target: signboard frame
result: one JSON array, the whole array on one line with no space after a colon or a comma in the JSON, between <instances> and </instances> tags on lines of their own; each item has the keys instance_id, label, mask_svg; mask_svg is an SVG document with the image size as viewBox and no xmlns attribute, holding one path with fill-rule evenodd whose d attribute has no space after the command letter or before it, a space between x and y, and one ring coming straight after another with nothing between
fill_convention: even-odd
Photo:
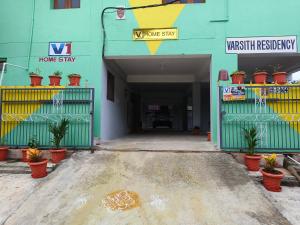
<instances>
[{"instance_id":1,"label":"signboard frame","mask_svg":"<svg viewBox=\"0 0 300 225\"><path fill-rule=\"evenodd\" d=\"M298 53L298 39L297 35L289 35L285 36L261 36L239 37L227 37L225 40L225 50L226 54L267 54L274 53L272 54L279 53ZM279 49L258 49L258 44L256 43L260 43L259 47L263 48L263 46L267 47L274 47L271 45L274 45L274 41L283 41L286 40L294 40L294 45L292 49L281 50ZM236 50L236 49L233 50L229 49L228 45L228 41L237 42L248 42L249 40L248 48L250 44L251 45L251 49L240 49ZM243 46L241 43L241 47Z\"/></svg>"},{"instance_id":2,"label":"signboard frame","mask_svg":"<svg viewBox=\"0 0 300 225\"><path fill-rule=\"evenodd\" d=\"M178 32L178 28L176 27L173 27L169 28L137 28L133 30L133 34L132 34L134 42L135 41L153 41L172 40L178 40L179 33ZM148 32L154 32L156 35L152 37L151 36L145 37L145 33ZM141 38L137 37L136 36L136 32L139 32L137 31L142 32L143 36ZM166 35L162 33L164 32L173 32L176 34L172 35ZM159 34L161 35L158 35Z\"/></svg>"},{"instance_id":3,"label":"signboard frame","mask_svg":"<svg viewBox=\"0 0 300 225\"><path fill-rule=\"evenodd\" d=\"M222 97L223 95L222 100L226 102L231 101L245 101L246 99L246 90L244 86L230 86L228 87L224 87L223 90ZM231 91L235 90L234 91L234 92Z\"/></svg>"}]
</instances>

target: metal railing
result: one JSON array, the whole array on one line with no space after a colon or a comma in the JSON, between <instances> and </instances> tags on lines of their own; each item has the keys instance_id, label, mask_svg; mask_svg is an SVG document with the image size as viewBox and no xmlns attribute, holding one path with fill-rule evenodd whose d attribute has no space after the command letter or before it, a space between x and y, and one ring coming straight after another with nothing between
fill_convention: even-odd
<instances>
[{"instance_id":1,"label":"metal railing","mask_svg":"<svg viewBox=\"0 0 300 225\"><path fill-rule=\"evenodd\" d=\"M4 75L5 70L8 65L14 67L19 68L25 70L29 70L27 69L29 68L25 67L19 65L7 63L3 63L3 65L0 76L0 84L1 86L3 81Z\"/></svg>"},{"instance_id":2,"label":"metal railing","mask_svg":"<svg viewBox=\"0 0 300 225\"><path fill-rule=\"evenodd\" d=\"M257 148L258 151L265 152L300 152L300 85L271 85L253 86L240 86L239 89L237 85L233 88L229 87L220 87L219 93L220 101L220 145L222 149L229 150L246 149L247 147L243 133L243 128L255 127L257 129L259 141Z\"/></svg>"},{"instance_id":3,"label":"metal railing","mask_svg":"<svg viewBox=\"0 0 300 225\"><path fill-rule=\"evenodd\" d=\"M26 88L8 88L0 89L0 112L1 118L0 129L1 137L10 147L22 147L27 145L30 138L36 136L38 139L42 148L48 148L52 146L52 136L49 130L49 124L58 122L63 118L69 119L70 123L68 131L62 142L62 146L73 148L88 148L92 146L93 142L94 99L94 89L90 88L35 88L30 87Z\"/></svg>"}]
</instances>

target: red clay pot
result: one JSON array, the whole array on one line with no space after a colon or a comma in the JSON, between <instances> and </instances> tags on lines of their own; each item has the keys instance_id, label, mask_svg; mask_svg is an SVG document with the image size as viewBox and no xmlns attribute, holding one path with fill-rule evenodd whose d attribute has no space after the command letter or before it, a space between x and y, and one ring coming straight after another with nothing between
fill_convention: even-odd
<instances>
[{"instance_id":1,"label":"red clay pot","mask_svg":"<svg viewBox=\"0 0 300 225\"><path fill-rule=\"evenodd\" d=\"M251 171L259 171L260 167L260 165L261 155L251 155L245 154L244 157L245 164L248 170Z\"/></svg>"},{"instance_id":2,"label":"red clay pot","mask_svg":"<svg viewBox=\"0 0 300 225\"><path fill-rule=\"evenodd\" d=\"M232 84L244 84L245 74L243 73L235 73L231 75L232 80Z\"/></svg>"},{"instance_id":3,"label":"red clay pot","mask_svg":"<svg viewBox=\"0 0 300 225\"><path fill-rule=\"evenodd\" d=\"M32 75L30 75L31 82L31 86L41 86L41 84L43 77L40 76L36 74Z\"/></svg>"},{"instance_id":4,"label":"red clay pot","mask_svg":"<svg viewBox=\"0 0 300 225\"><path fill-rule=\"evenodd\" d=\"M6 146L1 146L0 149L0 161L4 161L7 160L8 153L8 149L10 149Z\"/></svg>"},{"instance_id":5,"label":"red clay pot","mask_svg":"<svg viewBox=\"0 0 300 225\"><path fill-rule=\"evenodd\" d=\"M80 79L81 79L80 75L79 75L73 74L75 75L70 75L68 76L70 84L69 82L69 86L80 86Z\"/></svg>"},{"instance_id":6,"label":"red clay pot","mask_svg":"<svg viewBox=\"0 0 300 225\"><path fill-rule=\"evenodd\" d=\"M60 149L56 150L52 149L53 150L50 150L52 162L54 163L58 163L63 160L65 159L66 151L66 149Z\"/></svg>"},{"instance_id":7,"label":"red clay pot","mask_svg":"<svg viewBox=\"0 0 300 225\"><path fill-rule=\"evenodd\" d=\"M200 129L198 128L193 128L193 132L192 130L193 135L200 135Z\"/></svg>"},{"instance_id":8,"label":"red clay pot","mask_svg":"<svg viewBox=\"0 0 300 225\"><path fill-rule=\"evenodd\" d=\"M27 150L29 149L22 149L22 157L21 161L24 162L28 162L27 155Z\"/></svg>"},{"instance_id":9,"label":"red clay pot","mask_svg":"<svg viewBox=\"0 0 300 225\"><path fill-rule=\"evenodd\" d=\"M50 77L49 75L50 83L49 85L52 86L60 86L61 77L55 75L51 75Z\"/></svg>"},{"instance_id":10,"label":"red clay pot","mask_svg":"<svg viewBox=\"0 0 300 225\"><path fill-rule=\"evenodd\" d=\"M267 78L268 74L267 72L257 72L253 74L254 79L254 83L259 84L265 84L267 82Z\"/></svg>"},{"instance_id":11,"label":"red clay pot","mask_svg":"<svg viewBox=\"0 0 300 225\"><path fill-rule=\"evenodd\" d=\"M279 84L286 84L287 82L287 73L285 72L277 72L272 74L273 76L274 83Z\"/></svg>"},{"instance_id":12,"label":"red clay pot","mask_svg":"<svg viewBox=\"0 0 300 225\"><path fill-rule=\"evenodd\" d=\"M211 141L211 132L207 132L207 141Z\"/></svg>"},{"instance_id":13,"label":"red clay pot","mask_svg":"<svg viewBox=\"0 0 300 225\"><path fill-rule=\"evenodd\" d=\"M31 176L36 179L37 178L41 178L47 176L47 166L48 160L46 159L42 160L44 161L38 162L28 162L28 163L30 167L32 172Z\"/></svg>"},{"instance_id":14,"label":"red clay pot","mask_svg":"<svg viewBox=\"0 0 300 225\"><path fill-rule=\"evenodd\" d=\"M266 172L263 170L261 170L261 172L263 176L263 184L266 189L273 192L281 192L282 189L280 185L281 183L281 181L284 176L284 174L280 171L276 170L281 174L274 174Z\"/></svg>"}]
</instances>

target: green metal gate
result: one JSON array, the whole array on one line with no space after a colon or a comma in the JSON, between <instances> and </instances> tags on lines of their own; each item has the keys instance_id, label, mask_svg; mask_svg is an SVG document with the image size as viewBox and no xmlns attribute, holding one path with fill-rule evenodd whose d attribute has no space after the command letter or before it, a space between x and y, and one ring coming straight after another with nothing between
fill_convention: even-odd
<instances>
[{"instance_id":1,"label":"green metal gate","mask_svg":"<svg viewBox=\"0 0 300 225\"><path fill-rule=\"evenodd\" d=\"M71 148L88 148L92 146L93 142L94 96L94 89L90 88L30 88L0 89L0 106L1 122L0 129L1 137L10 147L20 147L27 146L29 138L36 136L39 140L41 148L48 148L52 146L51 141L52 137L49 131L49 124L58 122L63 118L70 119L70 124L67 134L62 142L63 146Z\"/></svg>"},{"instance_id":2,"label":"green metal gate","mask_svg":"<svg viewBox=\"0 0 300 225\"><path fill-rule=\"evenodd\" d=\"M245 128L255 127L258 132L259 143L257 150L261 152L300 152L300 85L264 85L260 86L254 85L246 85L244 86L220 87L219 92L220 106L220 147L226 151L235 151L247 148L242 129Z\"/></svg>"}]
</instances>

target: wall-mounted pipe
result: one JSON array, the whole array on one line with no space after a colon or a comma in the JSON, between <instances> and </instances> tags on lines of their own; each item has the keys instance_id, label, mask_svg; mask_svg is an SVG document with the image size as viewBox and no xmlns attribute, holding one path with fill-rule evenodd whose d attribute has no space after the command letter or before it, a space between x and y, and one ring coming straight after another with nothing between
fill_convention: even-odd
<instances>
[{"instance_id":1,"label":"wall-mounted pipe","mask_svg":"<svg viewBox=\"0 0 300 225\"><path fill-rule=\"evenodd\" d=\"M35 18L36 4L36 0L33 0L32 9L32 21L30 34L29 43L29 48L27 60L27 68L29 69L30 64L30 60L32 51L33 35L34 31Z\"/></svg>"}]
</instances>

